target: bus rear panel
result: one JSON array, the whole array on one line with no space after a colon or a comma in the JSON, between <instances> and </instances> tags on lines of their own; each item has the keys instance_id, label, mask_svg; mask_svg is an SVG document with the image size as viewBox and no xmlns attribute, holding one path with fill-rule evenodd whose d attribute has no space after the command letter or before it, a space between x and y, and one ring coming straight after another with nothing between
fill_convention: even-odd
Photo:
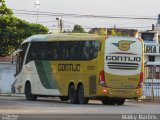
<instances>
[{"instance_id":1,"label":"bus rear panel","mask_svg":"<svg viewBox=\"0 0 160 120\"><path fill-rule=\"evenodd\" d=\"M143 74L143 44L141 40L133 37L117 37L109 36L109 38L105 40L104 59L104 72L103 70L101 74L100 72L100 80L99 82L102 87L101 88L101 93L106 96L113 98L137 98L141 96L142 94Z\"/></svg>"}]
</instances>

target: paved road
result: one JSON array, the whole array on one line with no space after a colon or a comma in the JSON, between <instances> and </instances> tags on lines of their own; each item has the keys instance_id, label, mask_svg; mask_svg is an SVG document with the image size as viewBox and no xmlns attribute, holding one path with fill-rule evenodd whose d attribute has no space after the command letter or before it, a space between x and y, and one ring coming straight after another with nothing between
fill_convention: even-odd
<instances>
[{"instance_id":1,"label":"paved road","mask_svg":"<svg viewBox=\"0 0 160 120\"><path fill-rule=\"evenodd\" d=\"M68 119L69 117L70 116L75 117L79 116L79 120L86 116L86 119L90 118L94 119L99 118L105 118L106 116L105 115L110 118L114 118L119 119L117 118L122 118L122 115L129 114L129 115L134 114L148 114L152 115L156 114L160 114L160 104L156 103L142 103L130 102L126 102L123 106L119 106L115 105L115 106L102 105L100 101L90 100L89 104L85 105L76 105L70 104L67 102L62 102L57 98L40 98L36 101L28 101L23 97L14 97L0 96L0 112L1 118L5 117L4 118L8 115L11 115L11 117L17 117L13 115L23 115L23 118L28 118L28 117L32 118L36 118L38 113L39 118L44 119L42 118L46 116L46 114L48 119L53 119L51 118L56 117L56 119L66 119L66 115ZM113 114L119 114L117 115L111 115ZM132 115L131 118L133 118Z\"/></svg>"}]
</instances>

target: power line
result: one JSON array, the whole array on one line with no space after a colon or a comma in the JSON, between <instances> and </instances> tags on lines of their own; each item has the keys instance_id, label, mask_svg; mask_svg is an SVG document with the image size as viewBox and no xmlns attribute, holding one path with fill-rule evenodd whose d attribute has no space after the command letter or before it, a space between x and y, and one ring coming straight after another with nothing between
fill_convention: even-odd
<instances>
[{"instance_id":1,"label":"power line","mask_svg":"<svg viewBox=\"0 0 160 120\"><path fill-rule=\"evenodd\" d=\"M102 16L98 15L89 15L73 14L60 13L46 12L40 12L40 10L38 15L42 17L42 16L47 17L45 16L50 17L60 17L58 16L65 17L63 16L67 17L71 17L84 18L102 18L107 19L105 18L114 19L132 19L137 20L135 19L140 20L157 20L157 18L151 17L137 17L133 16L135 17L123 16L113 16L109 15L111 16L106 15ZM37 11L22 10L12 9L15 11L14 14L21 15L26 15L35 16L37 15ZM133 29L131 28L139 29L146 28L150 28L153 26L139 26L137 27L133 26L135 27L130 26L126 27L117 27L119 25L116 25L116 29L117 28L121 28L125 29L128 28ZM85 29L91 29L94 27L90 27L83 25L81 25L76 23L65 21L63 20L64 23L66 23L74 25L79 25L83 27ZM38 22L41 23L47 23L58 22L56 21L46 21L42 22ZM113 27L113 24L111 24L109 25ZM109 27L108 24L107 26ZM65 30L65 25L64 28Z\"/></svg>"},{"instance_id":2,"label":"power line","mask_svg":"<svg viewBox=\"0 0 160 120\"><path fill-rule=\"evenodd\" d=\"M121 26L123 28L151 28L152 26L151 24L150 26L148 25L144 26L127 26L129 27L123 26L125 27Z\"/></svg>"},{"instance_id":3,"label":"power line","mask_svg":"<svg viewBox=\"0 0 160 120\"><path fill-rule=\"evenodd\" d=\"M33 15L33 16L37 15L37 14L37 13L33 13L23 12L14 12L14 14L27 15ZM43 16L61 16L59 15L53 15L49 14L39 13L38 15L40 16L40 15Z\"/></svg>"},{"instance_id":4,"label":"power line","mask_svg":"<svg viewBox=\"0 0 160 120\"><path fill-rule=\"evenodd\" d=\"M40 23L49 23L58 22L56 21L46 21L42 22L37 22Z\"/></svg>"},{"instance_id":5,"label":"power line","mask_svg":"<svg viewBox=\"0 0 160 120\"><path fill-rule=\"evenodd\" d=\"M75 14L60 13L46 12L40 12L39 10L39 15L52 16L61 16L65 17L64 16L68 17L72 17L85 18L103 18L118 19L131 19L146 20L157 20L157 18L149 17L133 17L119 16L102 15L89 15ZM33 15L37 15L36 12L37 11L22 10L12 9L15 11L19 11L14 13L16 14L20 14Z\"/></svg>"},{"instance_id":6,"label":"power line","mask_svg":"<svg viewBox=\"0 0 160 120\"><path fill-rule=\"evenodd\" d=\"M92 28L84 25L82 25L75 23L62 20L64 21L62 22L68 23L74 25L79 25L86 28Z\"/></svg>"},{"instance_id":7,"label":"power line","mask_svg":"<svg viewBox=\"0 0 160 120\"><path fill-rule=\"evenodd\" d=\"M75 25L79 25L86 29L90 29L94 27L90 27L82 25L76 23L65 21L63 19L63 22ZM153 26L136 26L138 27L134 26L135 27L130 26L128 27L118 27L121 28L151 28ZM111 24L109 25L113 27L113 24ZM117 24L116 26L118 26Z\"/></svg>"}]
</instances>

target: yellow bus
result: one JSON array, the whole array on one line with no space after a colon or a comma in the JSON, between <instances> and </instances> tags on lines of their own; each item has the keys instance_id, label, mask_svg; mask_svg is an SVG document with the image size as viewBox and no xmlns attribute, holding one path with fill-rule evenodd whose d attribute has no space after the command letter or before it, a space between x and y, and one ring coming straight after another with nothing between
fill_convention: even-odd
<instances>
[{"instance_id":1,"label":"yellow bus","mask_svg":"<svg viewBox=\"0 0 160 120\"><path fill-rule=\"evenodd\" d=\"M51 96L59 97L63 101L69 101L73 104L87 104L90 98L95 99L101 100L103 104L108 105L123 105L126 99L134 99L139 97L142 95L143 73L144 68L143 61L144 57L143 53L144 49L142 40L138 39L134 37L118 36L100 36L89 34L82 34L65 33L61 34L56 34L36 35L32 36L27 39L22 43L20 48L16 52L17 57L16 68L15 81L15 85L14 85L16 93L21 93L25 94L27 100L36 100L37 97L46 96L46 97Z\"/></svg>"}]
</instances>

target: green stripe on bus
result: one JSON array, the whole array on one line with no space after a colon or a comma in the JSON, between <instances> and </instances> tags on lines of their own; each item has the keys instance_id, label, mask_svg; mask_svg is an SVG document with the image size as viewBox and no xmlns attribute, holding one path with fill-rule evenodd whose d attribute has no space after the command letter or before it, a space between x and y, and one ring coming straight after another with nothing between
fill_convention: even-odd
<instances>
[{"instance_id":1,"label":"green stripe on bus","mask_svg":"<svg viewBox=\"0 0 160 120\"><path fill-rule=\"evenodd\" d=\"M58 85L55 79L51 68L51 64L47 61L35 61L35 63L39 77L40 80L43 86L47 89L58 89Z\"/></svg>"}]
</instances>

